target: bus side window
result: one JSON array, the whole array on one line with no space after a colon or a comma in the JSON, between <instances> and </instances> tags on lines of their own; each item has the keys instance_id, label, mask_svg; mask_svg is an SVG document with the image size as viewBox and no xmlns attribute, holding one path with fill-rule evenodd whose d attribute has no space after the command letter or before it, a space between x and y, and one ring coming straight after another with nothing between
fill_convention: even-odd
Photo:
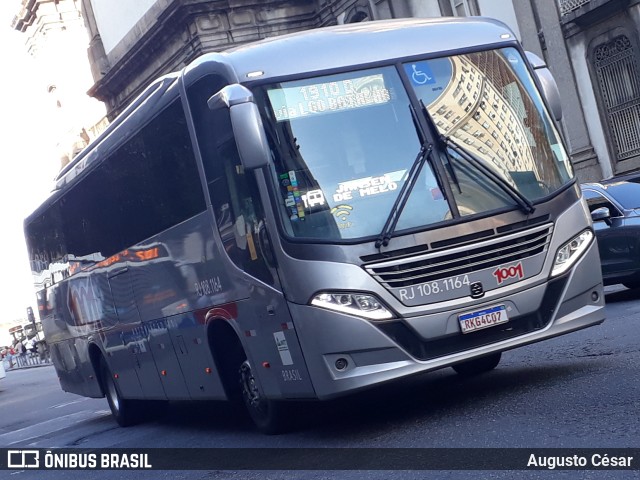
<instances>
[{"instance_id":1,"label":"bus side window","mask_svg":"<svg viewBox=\"0 0 640 480\"><path fill-rule=\"evenodd\" d=\"M265 260L258 243L259 231L265 221L264 208L259 194L254 172L245 172L242 166L234 137L228 110L224 109L213 111L208 109L207 100L223 86L218 76L210 75L200 80L188 89L189 102L193 117L209 193L218 228L225 251L232 261L242 270L268 284L275 285L275 280Z\"/></svg>"}]
</instances>

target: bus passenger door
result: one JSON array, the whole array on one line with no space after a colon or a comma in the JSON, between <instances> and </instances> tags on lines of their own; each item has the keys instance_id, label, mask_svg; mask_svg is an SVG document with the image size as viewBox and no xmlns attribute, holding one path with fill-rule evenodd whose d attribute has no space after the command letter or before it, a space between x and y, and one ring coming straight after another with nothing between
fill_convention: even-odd
<instances>
[{"instance_id":1,"label":"bus passenger door","mask_svg":"<svg viewBox=\"0 0 640 480\"><path fill-rule=\"evenodd\" d=\"M230 137L229 141L220 145L218 149L219 161L209 166L209 189L217 225L225 254L244 274L243 280L249 287L250 300L238 302L239 306L238 319L240 330L244 335L246 353L250 362L256 365L269 364L273 368L259 369L261 373L259 380L265 393L270 396L289 398L307 398L315 395L288 308L284 299L277 266L268 229L264 205L261 198L255 171L243 169L234 139Z\"/></svg>"},{"instance_id":2,"label":"bus passenger door","mask_svg":"<svg viewBox=\"0 0 640 480\"><path fill-rule=\"evenodd\" d=\"M232 282L240 286L232 293L227 291L224 301L236 301L238 306L237 324L249 361L255 365L273 365L275 368L260 367L259 381L265 393L270 396L298 397L313 396L313 389L306 373L306 367L283 295L276 262L271 247L269 227L255 170L244 168L236 143L229 108L209 109L206 102L221 86L219 82L205 79L188 90L203 164L214 221L222 244L219 251L229 259L218 266L235 277ZM231 261L237 269L229 265Z\"/></svg>"},{"instance_id":3,"label":"bus passenger door","mask_svg":"<svg viewBox=\"0 0 640 480\"><path fill-rule=\"evenodd\" d=\"M135 300L128 266L117 270L108 275L109 283L115 310L118 320L118 328L114 329L119 332L120 346L108 349L110 357L109 361L113 373L118 373L119 377L118 381L124 395L127 396L127 392L132 392L131 396L153 399L165 399L166 395L158 374L154 359L149 347L148 331L142 324ZM134 395L135 390L140 393Z\"/></svg>"}]
</instances>

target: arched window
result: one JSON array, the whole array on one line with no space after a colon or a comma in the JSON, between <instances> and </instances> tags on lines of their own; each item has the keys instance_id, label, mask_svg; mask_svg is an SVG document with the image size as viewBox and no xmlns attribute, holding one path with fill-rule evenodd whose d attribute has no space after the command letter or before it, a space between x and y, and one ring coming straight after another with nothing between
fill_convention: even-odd
<instances>
[{"instance_id":1,"label":"arched window","mask_svg":"<svg viewBox=\"0 0 640 480\"><path fill-rule=\"evenodd\" d=\"M347 12L345 16L344 23L356 23L371 20L372 18L370 10L367 2L359 2L349 10Z\"/></svg>"},{"instance_id":2,"label":"arched window","mask_svg":"<svg viewBox=\"0 0 640 480\"><path fill-rule=\"evenodd\" d=\"M369 17L367 13L360 11L348 19L347 23L356 23L364 21L369 20Z\"/></svg>"},{"instance_id":3,"label":"arched window","mask_svg":"<svg viewBox=\"0 0 640 480\"><path fill-rule=\"evenodd\" d=\"M624 161L640 154L640 70L637 57L633 44L627 36L620 35L596 46L593 51L593 62L597 76L599 90L607 120L607 124L612 142L616 161Z\"/></svg>"}]
</instances>

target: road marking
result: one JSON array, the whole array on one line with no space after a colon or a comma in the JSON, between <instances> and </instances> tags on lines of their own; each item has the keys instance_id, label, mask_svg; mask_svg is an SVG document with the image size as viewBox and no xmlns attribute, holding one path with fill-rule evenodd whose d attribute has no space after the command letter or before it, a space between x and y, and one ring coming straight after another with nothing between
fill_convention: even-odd
<instances>
[{"instance_id":1,"label":"road marking","mask_svg":"<svg viewBox=\"0 0 640 480\"><path fill-rule=\"evenodd\" d=\"M86 420L97 418L111 414L103 410L98 411L88 410L61 416L57 418L34 424L12 432L0 435L0 445L6 445L8 446L24 442L50 434Z\"/></svg>"},{"instance_id":2,"label":"road marking","mask_svg":"<svg viewBox=\"0 0 640 480\"><path fill-rule=\"evenodd\" d=\"M56 405L49 407L50 408L61 408L70 405L82 402L88 400L89 400L88 396L87 398L83 398Z\"/></svg>"}]
</instances>

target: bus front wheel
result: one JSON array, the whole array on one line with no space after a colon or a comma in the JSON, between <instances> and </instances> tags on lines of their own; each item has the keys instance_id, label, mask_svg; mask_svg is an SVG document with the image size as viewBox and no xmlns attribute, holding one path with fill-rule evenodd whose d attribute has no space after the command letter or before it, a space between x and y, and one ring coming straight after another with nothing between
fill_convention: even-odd
<instances>
[{"instance_id":1,"label":"bus front wheel","mask_svg":"<svg viewBox=\"0 0 640 480\"><path fill-rule=\"evenodd\" d=\"M119 392L113 377L104 361L102 363L102 376L105 394L111 411L114 418L121 427L126 427L139 422L141 417L141 410L138 402L122 398Z\"/></svg>"},{"instance_id":2,"label":"bus front wheel","mask_svg":"<svg viewBox=\"0 0 640 480\"><path fill-rule=\"evenodd\" d=\"M243 400L250 417L258 429L265 434L275 434L284 432L288 425L285 421L283 402L276 401L266 398L262 392L257 380L253 369L249 361L245 360L241 365L239 371L240 381Z\"/></svg>"},{"instance_id":3,"label":"bus front wheel","mask_svg":"<svg viewBox=\"0 0 640 480\"><path fill-rule=\"evenodd\" d=\"M457 364L452 367L459 375L466 376L473 376L490 371L497 367L501 359L501 352L497 352L483 357L467 361Z\"/></svg>"}]
</instances>

